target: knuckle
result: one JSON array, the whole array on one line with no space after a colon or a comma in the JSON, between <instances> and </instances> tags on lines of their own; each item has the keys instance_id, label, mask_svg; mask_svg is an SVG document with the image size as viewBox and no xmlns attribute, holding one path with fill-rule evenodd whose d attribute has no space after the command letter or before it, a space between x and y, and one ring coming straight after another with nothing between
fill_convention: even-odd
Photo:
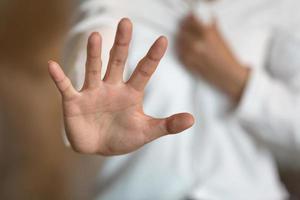
<instances>
[{"instance_id":1,"label":"knuckle","mask_svg":"<svg viewBox=\"0 0 300 200\"><path fill-rule=\"evenodd\" d=\"M147 57L150 61L155 62L159 62L160 61L160 57L156 56L152 54L148 54Z\"/></svg>"},{"instance_id":2,"label":"knuckle","mask_svg":"<svg viewBox=\"0 0 300 200\"><path fill-rule=\"evenodd\" d=\"M144 77L149 77L153 74L152 73L150 70L146 69L144 68L146 67L142 67L138 69L139 74L143 76Z\"/></svg>"},{"instance_id":3,"label":"knuckle","mask_svg":"<svg viewBox=\"0 0 300 200\"><path fill-rule=\"evenodd\" d=\"M70 90L71 84L70 80L66 77L62 80L62 82L61 83L63 88L62 89L63 92L67 91L69 88Z\"/></svg>"},{"instance_id":4,"label":"knuckle","mask_svg":"<svg viewBox=\"0 0 300 200\"><path fill-rule=\"evenodd\" d=\"M95 52L89 52L88 55L88 59L95 60L99 59L101 56L99 53Z\"/></svg>"},{"instance_id":5,"label":"knuckle","mask_svg":"<svg viewBox=\"0 0 300 200\"><path fill-rule=\"evenodd\" d=\"M99 75L100 71L101 70L94 69L90 69L92 70L88 70L88 73L91 75L95 76Z\"/></svg>"},{"instance_id":6,"label":"knuckle","mask_svg":"<svg viewBox=\"0 0 300 200\"><path fill-rule=\"evenodd\" d=\"M121 58L115 58L111 60L111 64L114 66L121 66L125 65L125 60Z\"/></svg>"},{"instance_id":7,"label":"knuckle","mask_svg":"<svg viewBox=\"0 0 300 200\"><path fill-rule=\"evenodd\" d=\"M129 46L129 42L125 41L117 40L115 44L115 46L120 47L125 47Z\"/></svg>"},{"instance_id":8,"label":"knuckle","mask_svg":"<svg viewBox=\"0 0 300 200\"><path fill-rule=\"evenodd\" d=\"M65 76L65 77L59 80L56 80L56 82L60 85L66 83L68 78Z\"/></svg>"},{"instance_id":9,"label":"knuckle","mask_svg":"<svg viewBox=\"0 0 300 200\"><path fill-rule=\"evenodd\" d=\"M62 92L66 91L67 88L70 87L71 83L69 79L66 77L62 78L64 79L58 80L57 79L56 83L58 87Z\"/></svg>"}]
</instances>

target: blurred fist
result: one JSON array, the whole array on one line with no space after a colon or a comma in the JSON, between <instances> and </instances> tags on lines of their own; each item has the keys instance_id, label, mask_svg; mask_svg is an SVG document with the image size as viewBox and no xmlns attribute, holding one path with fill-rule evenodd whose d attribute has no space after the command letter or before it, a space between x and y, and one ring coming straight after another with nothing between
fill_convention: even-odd
<instances>
[{"instance_id":1,"label":"blurred fist","mask_svg":"<svg viewBox=\"0 0 300 200\"><path fill-rule=\"evenodd\" d=\"M247 82L250 71L237 60L226 43L218 29L216 20L212 23L208 25L204 24L193 15L188 15L182 22L178 31L176 40L178 57L187 69L200 76L230 96L233 100L238 101L243 93L243 90Z\"/></svg>"}]
</instances>

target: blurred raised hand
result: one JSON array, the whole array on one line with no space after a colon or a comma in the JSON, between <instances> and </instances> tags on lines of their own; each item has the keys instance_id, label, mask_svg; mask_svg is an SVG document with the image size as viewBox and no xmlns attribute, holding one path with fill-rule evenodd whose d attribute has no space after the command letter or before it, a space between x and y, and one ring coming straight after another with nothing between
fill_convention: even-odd
<instances>
[{"instance_id":1,"label":"blurred raised hand","mask_svg":"<svg viewBox=\"0 0 300 200\"><path fill-rule=\"evenodd\" d=\"M99 33L94 33L88 38L86 69L84 85L80 91L76 91L69 79L64 73L59 64L53 61L49 61L49 72L62 96L62 101L65 127L68 138L74 150L80 153L91 154L97 154L106 156L126 154L136 150L146 144L156 139L166 135L179 133L191 127L194 122L193 116L187 113L177 114L164 119L157 119L145 114L143 110L143 105L144 89L152 75L155 71L167 48L167 40L164 36L157 39L150 49L147 54L138 64L130 79L124 83L123 76L124 68L128 55L129 47L132 35L132 25L129 19L122 19L118 26L114 44L111 50L107 71L103 80L101 80L101 37Z\"/></svg>"}]
</instances>

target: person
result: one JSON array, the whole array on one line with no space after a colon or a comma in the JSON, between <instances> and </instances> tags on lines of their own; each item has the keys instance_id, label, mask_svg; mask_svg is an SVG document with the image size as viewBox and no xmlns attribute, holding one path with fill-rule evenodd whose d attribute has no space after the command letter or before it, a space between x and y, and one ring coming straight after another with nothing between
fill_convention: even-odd
<instances>
[{"instance_id":1,"label":"person","mask_svg":"<svg viewBox=\"0 0 300 200\"><path fill-rule=\"evenodd\" d=\"M82 3L81 8L84 12L84 18L72 31L67 47L65 66L71 66L69 73L77 88L84 84L81 94L75 91L56 63L50 63L50 72L62 91L67 86L69 99L64 94L65 125L70 142L78 152L111 155L128 153L151 141L153 142L127 155L106 158L99 177L96 197L100 199L270 199L285 199L287 194L278 177L275 157L285 158L281 152L299 152L299 126L294 122L298 117L298 72L296 67L298 59L297 30L298 24L297 0L273 1L268 0L238 1L223 0L214 2L198 1L168 0L92 1ZM132 112L130 105L128 112L115 112L101 115L101 109L91 115L93 108L110 108L116 101L109 102L110 97L118 97L122 94L128 93L118 104L126 103L131 96L141 109L141 100L128 91L128 86L121 81L118 86L125 90L102 97L103 105L99 97L108 87L115 88L114 84L102 85L109 79L107 74L113 74L111 64L115 62L119 82L125 63L125 57L116 62L108 61L106 54L111 43L115 21L124 16L129 16L135 24L134 37L127 63L126 79L133 70L133 75L126 84L132 81L141 67L133 68L155 36L163 34L170 38L169 51L161 62L161 66L153 76L145 92L144 112L157 118L184 111L194 115L196 124L188 129L193 123L192 116L188 114L175 115L175 120L158 120L165 126L157 131L149 131L154 138L140 140L139 130L146 124L136 119L131 121L132 117L140 116L139 120L144 119L144 115L125 115ZM83 67L85 56L83 43L91 31L99 30L103 34L104 63L109 63L103 82L99 81L99 70L91 70L96 82L89 83L89 77L84 82ZM161 58L166 45L165 39L159 39L151 49L155 48L158 43L162 51L157 57ZM155 141L152 140L168 133L176 133L185 129L185 133L170 137L165 137ZM87 84L97 85L94 93L88 91ZM212 11L217 22L208 23ZM145 73L149 78L157 64L150 67L151 73ZM128 42L122 45L127 56ZM110 54L113 58L116 52L115 44ZM131 127L130 122L140 122ZM90 40L88 49L92 48L91 41L94 36ZM193 8L194 17L189 14ZM185 21L181 19L188 15ZM86 128L88 123L92 128ZM284 164L291 162L284 160ZM119 117L123 114L128 117Z\"/></svg>"}]
</instances>

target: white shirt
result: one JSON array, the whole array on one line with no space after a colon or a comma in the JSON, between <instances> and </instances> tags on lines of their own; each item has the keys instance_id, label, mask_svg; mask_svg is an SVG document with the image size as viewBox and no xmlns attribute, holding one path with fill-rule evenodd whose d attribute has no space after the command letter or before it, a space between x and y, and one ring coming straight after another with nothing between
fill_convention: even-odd
<instances>
[{"instance_id":1,"label":"white shirt","mask_svg":"<svg viewBox=\"0 0 300 200\"><path fill-rule=\"evenodd\" d=\"M170 41L169 50L152 79L146 91L145 108L146 113L158 117L165 117L178 112L191 112L197 118L194 127L181 134L160 139L129 155L107 158L99 177L96 199L107 200L151 200L155 199L170 200L186 198L216 200L280 200L285 198L287 194L279 180L274 157L278 157L283 165L294 164L293 158L283 159L300 151L300 128L296 120L300 118L300 106L299 102L300 84L300 45L294 27L299 27L299 0L221 0L211 6L201 2L190 6L183 0L89 0L82 3L83 20L72 30L66 53L67 64L76 67L69 73L80 87L84 77L85 45L87 34L98 29L104 36L105 53L111 44L116 23L123 16L129 16L134 22L134 37L128 62L129 75L156 37L162 34L167 36ZM212 12L217 16L223 34L238 59L254 69L239 106L234 107L227 97L198 77L193 77L176 58L173 39L178 23L191 8L201 18L207 20ZM103 59L107 61L107 52Z\"/></svg>"}]
</instances>

